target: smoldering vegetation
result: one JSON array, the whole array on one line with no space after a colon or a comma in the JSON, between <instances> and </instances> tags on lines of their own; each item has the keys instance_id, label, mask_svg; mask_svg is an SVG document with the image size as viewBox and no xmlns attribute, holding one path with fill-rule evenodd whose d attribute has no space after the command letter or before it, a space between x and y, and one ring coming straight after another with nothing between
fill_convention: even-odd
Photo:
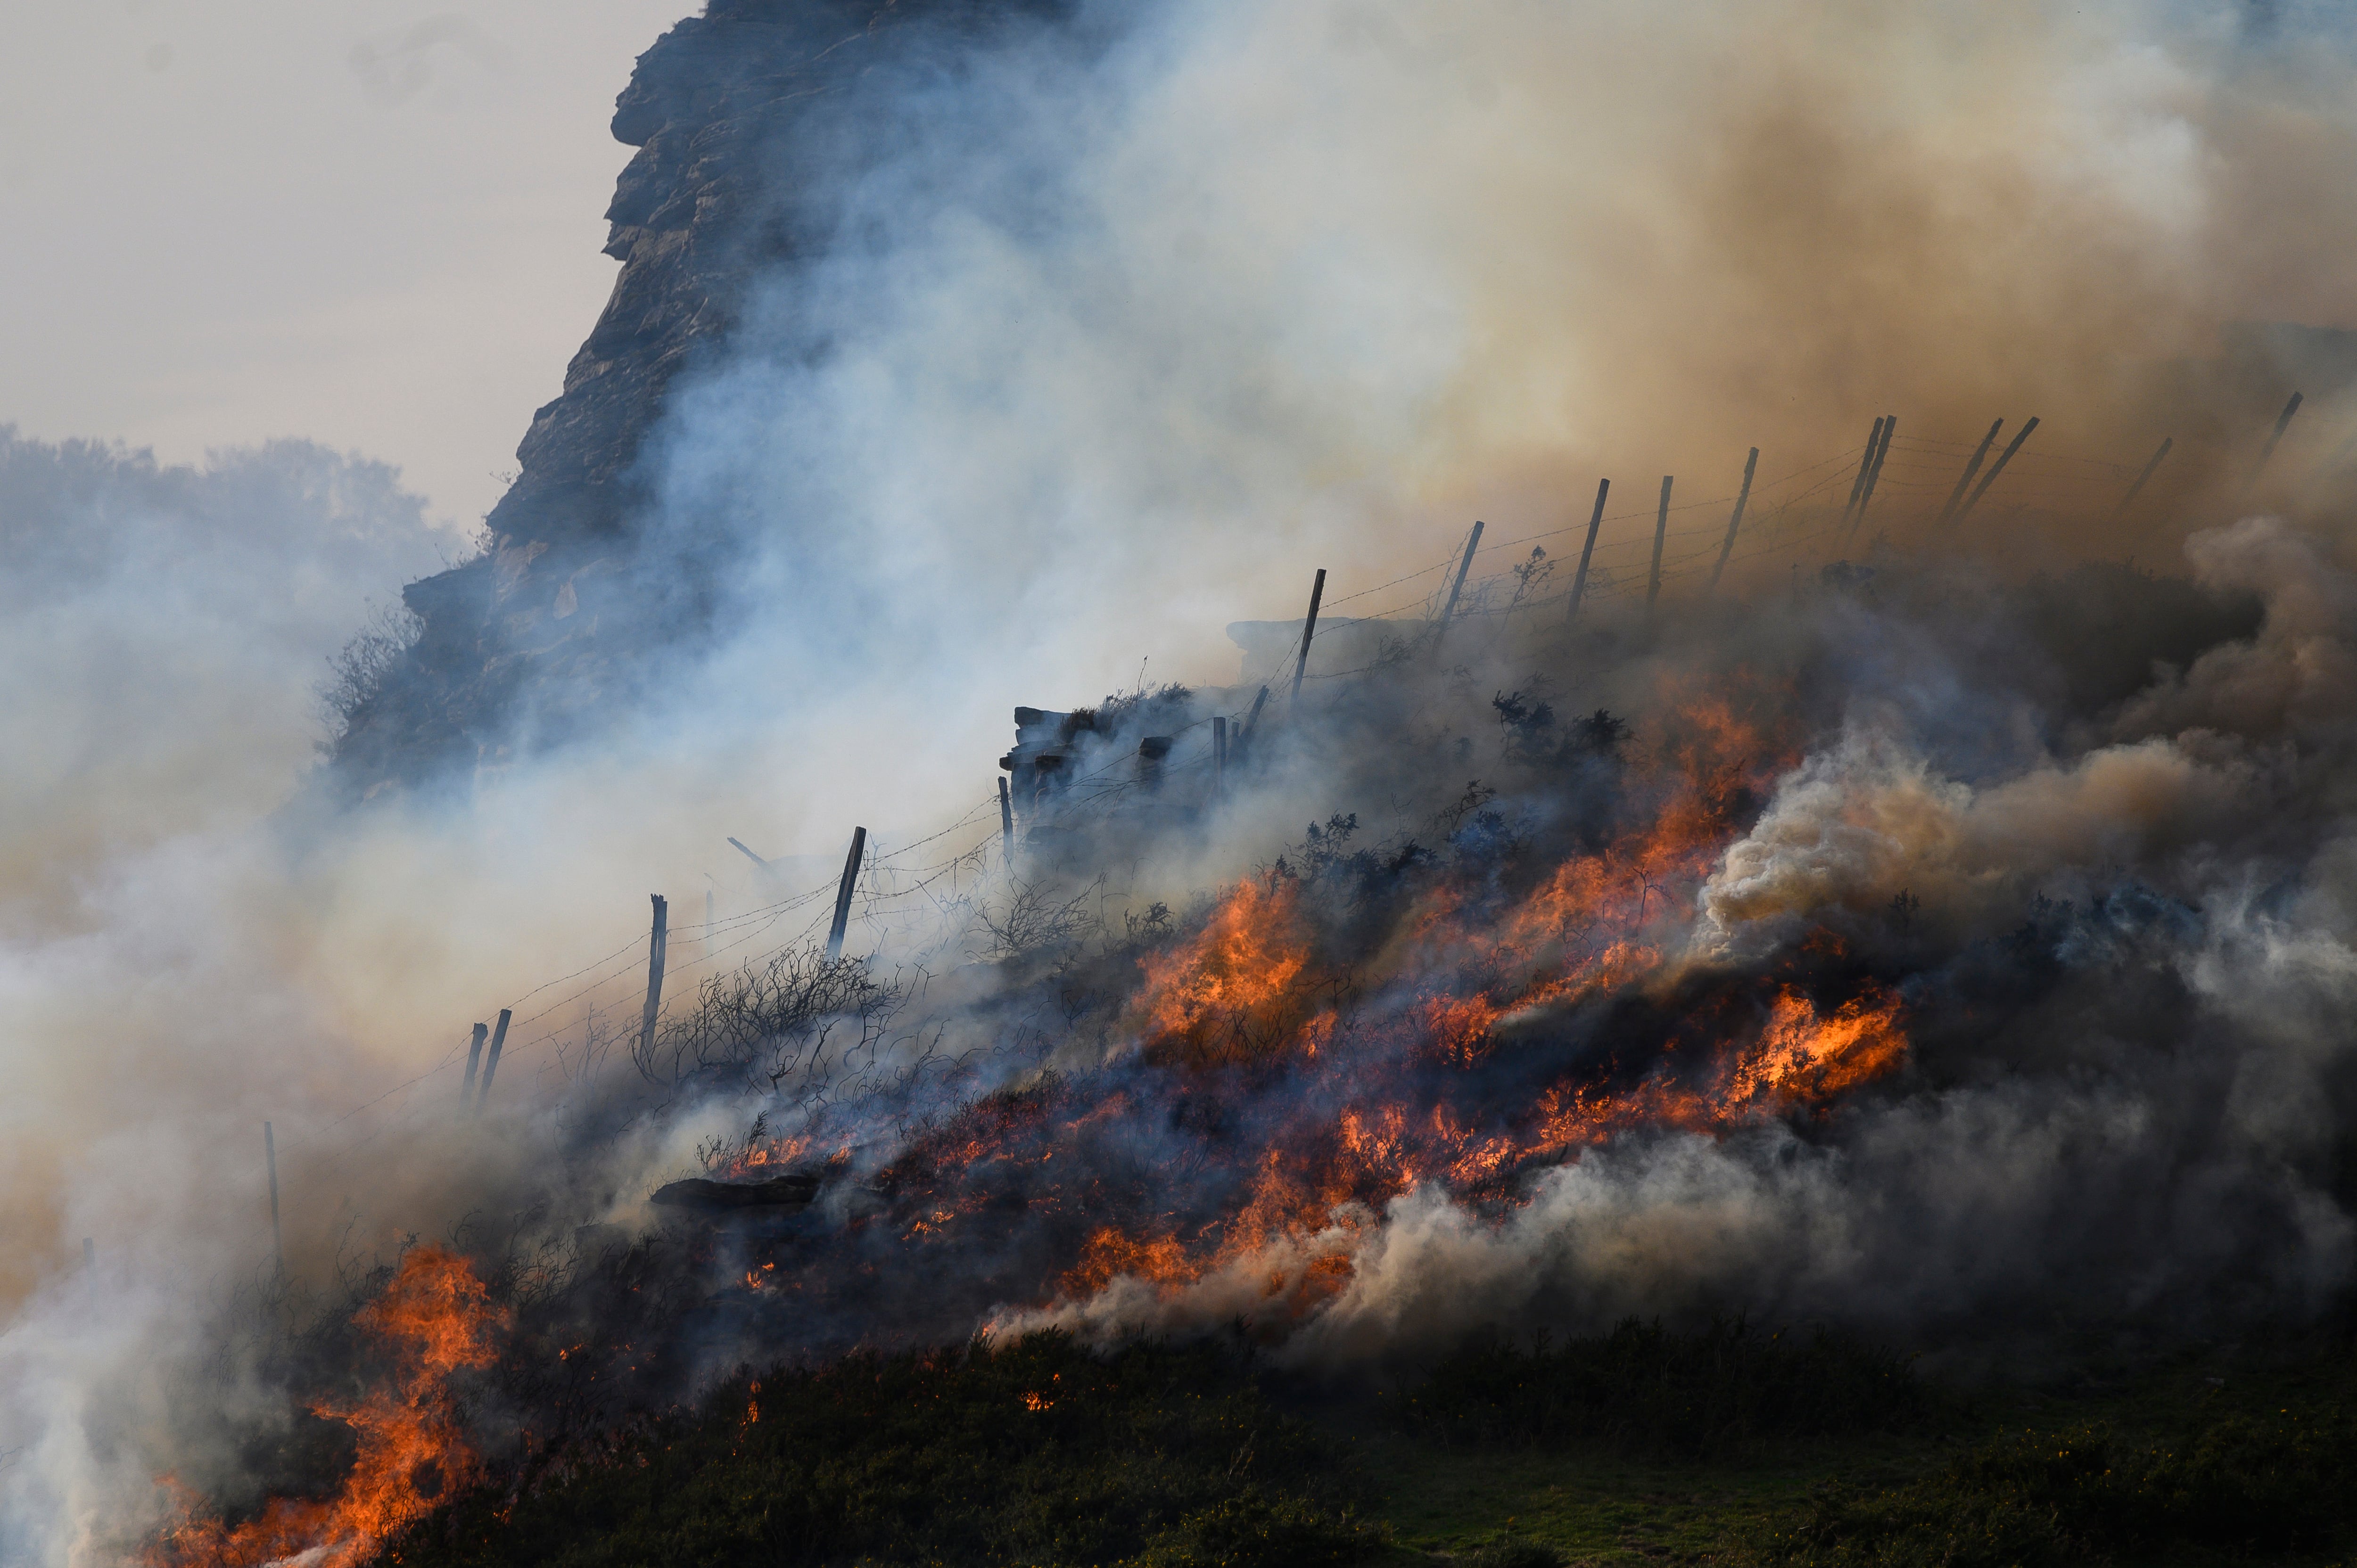
<instances>
[{"instance_id":1,"label":"smoldering vegetation","mask_svg":"<svg viewBox=\"0 0 2357 1568\"><path fill-rule=\"evenodd\" d=\"M1912 1346L1949 1369L2039 1369L2093 1337L2126 1355L2316 1320L2347 1297L2352 1069L2335 1018L2350 984L2341 789L2348 764L2352 585L2297 532L2257 519L2195 537L2183 576L2104 563L2018 585L1929 555L1828 571L1789 598L1566 609L1561 596L1385 632L1372 664L1287 690L1168 688L1019 718L1011 859L989 833L932 918L839 960L794 945L709 982L569 1089L557 1154L457 1235L510 1316L470 1403L469 1442L507 1477L557 1476L733 1369L1058 1330L1096 1347L1239 1333L1291 1376L1398 1382L1451 1365L1474 1428L1512 1427L1644 1359L1721 1369L1729 1425L1658 1440L1710 1444L1805 1382L1775 1420L1914 1419L1888 1364L1835 1351L1817 1372L1710 1338L1714 1313ZM1697 1361L1607 1338L1583 1360L1490 1368L1444 1360L1472 1335L1599 1335L1631 1314L1702 1335ZM350 1373L332 1343L295 1337L239 1375L290 1391ZM180 1442L214 1454L253 1450L194 1407ZM769 1195L726 1206L657 1192L680 1179ZM1554 1379L1534 1414L1478 1391ZM296 1481L259 1465L242 1484L265 1493Z\"/></svg>"}]
</instances>

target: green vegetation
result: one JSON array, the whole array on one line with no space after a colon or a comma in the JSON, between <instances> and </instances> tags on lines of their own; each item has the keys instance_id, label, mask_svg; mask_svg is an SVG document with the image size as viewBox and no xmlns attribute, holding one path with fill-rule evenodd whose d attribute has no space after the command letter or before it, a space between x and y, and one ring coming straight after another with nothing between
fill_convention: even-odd
<instances>
[{"instance_id":1,"label":"green vegetation","mask_svg":"<svg viewBox=\"0 0 2357 1568\"><path fill-rule=\"evenodd\" d=\"M1381 1537L1353 1517L1329 1443L1273 1409L1234 1353L1211 1347L1175 1350L1139 1346L1101 1360L1058 1335L1039 1335L997 1350L980 1345L932 1355L856 1356L816 1370L777 1370L729 1381L696 1409L624 1438L600 1461L510 1498L490 1487L457 1498L388 1548L387 1560L423 1568L625 1565L849 1564L1138 1564L1140 1568L1322 1568L1363 1561Z\"/></svg>"},{"instance_id":2,"label":"green vegetation","mask_svg":"<svg viewBox=\"0 0 2357 1568\"><path fill-rule=\"evenodd\" d=\"M1689 1563L1773 1568L2043 1568L2047 1564L2317 1564L2348 1561L2357 1529L2357 1359L2339 1342L2148 1359L2133 1373L2058 1394L1993 1383L1964 1395L1940 1393L1889 1352L1845 1336L1762 1333L1725 1322L1691 1335L1631 1322L1605 1336L1523 1348L1489 1340L1448 1359L1405 1396L1301 1402L1231 1347L1135 1348L1101 1360L1056 1335L923 1357L858 1357L823 1369L737 1379L703 1405L619 1441L608 1455L526 1487L459 1496L389 1552L404 1565L1121 1564L1147 1568L1449 1564L1451 1568L1569 1568L1585 1563Z\"/></svg>"},{"instance_id":3,"label":"green vegetation","mask_svg":"<svg viewBox=\"0 0 2357 1568\"><path fill-rule=\"evenodd\" d=\"M1473 1344L1441 1364L1402 1404L1410 1428L1439 1441L1555 1444L1603 1444L1663 1456L1697 1457L1737 1454L1768 1440L1888 1432L1921 1425L1932 1404L1905 1359L1866 1341L1821 1330L1803 1336L1757 1332L1738 1317L1687 1335L1631 1319L1605 1336L1554 1346L1543 1338L1529 1350L1496 1337Z\"/></svg>"}]
</instances>

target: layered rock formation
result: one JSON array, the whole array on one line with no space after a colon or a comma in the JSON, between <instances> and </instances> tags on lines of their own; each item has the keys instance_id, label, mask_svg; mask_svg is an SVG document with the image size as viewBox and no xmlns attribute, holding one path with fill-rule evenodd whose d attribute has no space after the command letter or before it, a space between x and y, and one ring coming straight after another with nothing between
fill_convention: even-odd
<instances>
[{"instance_id":1,"label":"layered rock formation","mask_svg":"<svg viewBox=\"0 0 2357 1568\"><path fill-rule=\"evenodd\" d=\"M618 181L606 251L623 263L605 311L567 370L563 394L538 411L518 450L522 472L487 521L491 546L482 557L407 586L404 599L423 623L422 637L349 715L334 757L344 787L361 793L484 763L591 725L663 661L707 632L727 542L648 527L648 440L680 387L737 341L749 297L824 251L846 183L894 148L890 108L900 87L947 71L1001 30L1056 15L1060 0L713 0L705 16L681 21L640 58L611 123L615 138L638 149Z\"/></svg>"}]
</instances>

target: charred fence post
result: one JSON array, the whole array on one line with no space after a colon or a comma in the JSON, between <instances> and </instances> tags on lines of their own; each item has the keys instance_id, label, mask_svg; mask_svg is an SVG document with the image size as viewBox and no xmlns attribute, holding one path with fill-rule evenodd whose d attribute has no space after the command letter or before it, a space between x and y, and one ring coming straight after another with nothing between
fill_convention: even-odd
<instances>
[{"instance_id":1,"label":"charred fence post","mask_svg":"<svg viewBox=\"0 0 2357 1568\"><path fill-rule=\"evenodd\" d=\"M1483 521L1476 521L1473 524L1448 598L1439 619L1434 645L1436 657L1451 621L1485 526Z\"/></svg>"},{"instance_id":2,"label":"charred fence post","mask_svg":"<svg viewBox=\"0 0 2357 1568\"><path fill-rule=\"evenodd\" d=\"M2116 507L2115 511L2124 511L2133 503L2173 447L2173 436L2165 438L2133 482Z\"/></svg>"},{"instance_id":3,"label":"charred fence post","mask_svg":"<svg viewBox=\"0 0 2357 1568\"><path fill-rule=\"evenodd\" d=\"M1593 553L1598 538L1610 480L1607 478L1599 480L1580 559L1567 606L1566 620L1567 625L1575 618L1582 599Z\"/></svg>"},{"instance_id":4,"label":"charred fence post","mask_svg":"<svg viewBox=\"0 0 2357 1568\"><path fill-rule=\"evenodd\" d=\"M1705 591L1706 597L1715 593L1736 542L1740 523L1747 505L1760 452L1756 446L1749 451L1740 489L1733 510L1726 536Z\"/></svg>"},{"instance_id":5,"label":"charred fence post","mask_svg":"<svg viewBox=\"0 0 2357 1568\"><path fill-rule=\"evenodd\" d=\"M1213 773L1211 798L1214 802L1220 801L1223 795L1228 747L1228 719L1223 715L1215 715L1212 720Z\"/></svg>"},{"instance_id":6,"label":"charred fence post","mask_svg":"<svg viewBox=\"0 0 2357 1568\"><path fill-rule=\"evenodd\" d=\"M1646 601L1646 613L1649 618L1652 613L1661 585L1663 556L1674 477L1664 476L1662 483Z\"/></svg>"},{"instance_id":7,"label":"charred fence post","mask_svg":"<svg viewBox=\"0 0 2357 1568\"><path fill-rule=\"evenodd\" d=\"M1969 460L1935 521L1935 526L1945 526L1955 514L1963 497L1978 471L2004 423L2001 417L1994 422Z\"/></svg>"},{"instance_id":8,"label":"charred fence post","mask_svg":"<svg viewBox=\"0 0 2357 1568\"><path fill-rule=\"evenodd\" d=\"M1955 515L1954 521L1960 525L1972 511L2040 424L2040 418L2033 415L2017 434Z\"/></svg>"},{"instance_id":9,"label":"charred fence post","mask_svg":"<svg viewBox=\"0 0 2357 1568\"><path fill-rule=\"evenodd\" d=\"M461 1092L460 1110L464 1111L472 1100L488 1029L485 1024L479 1022L473 1025Z\"/></svg>"},{"instance_id":10,"label":"charred fence post","mask_svg":"<svg viewBox=\"0 0 2357 1568\"><path fill-rule=\"evenodd\" d=\"M648 984L643 1007L639 1049L642 1060L651 1051L667 954L667 900L662 895L650 895L652 910Z\"/></svg>"},{"instance_id":11,"label":"charred fence post","mask_svg":"<svg viewBox=\"0 0 2357 1568\"><path fill-rule=\"evenodd\" d=\"M502 1009L498 1016L490 1039L482 1076L475 1095L474 1109L479 1115L489 1094L502 1052L512 1014L511 1009Z\"/></svg>"},{"instance_id":12,"label":"charred fence post","mask_svg":"<svg viewBox=\"0 0 2357 1568\"><path fill-rule=\"evenodd\" d=\"M1002 828L1002 851L1004 859L1011 866L1014 851L1013 832L1014 829L1010 790L1006 778L1002 776L996 779L998 800Z\"/></svg>"},{"instance_id":13,"label":"charred fence post","mask_svg":"<svg viewBox=\"0 0 2357 1568\"><path fill-rule=\"evenodd\" d=\"M855 832L838 889L828 941L827 955L830 961L840 957L845 936L851 905L865 849L868 830L859 825ZM647 1029L651 1037L653 1003L651 993Z\"/></svg>"},{"instance_id":14,"label":"charred fence post","mask_svg":"<svg viewBox=\"0 0 2357 1568\"><path fill-rule=\"evenodd\" d=\"M1878 483L1878 478L1889 450L1897 422L1895 413L1885 416L1879 445L1873 457L1848 534L1845 536L1845 546L1862 526Z\"/></svg>"},{"instance_id":15,"label":"charred fence post","mask_svg":"<svg viewBox=\"0 0 2357 1568\"><path fill-rule=\"evenodd\" d=\"M280 1208L280 1193L274 1150L274 1135L272 1122L264 1121L265 1158L269 1187L274 1245L274 1278L282 1283L285 1276Z\"/></svg>"},{"instance_id":16,"label":"charred fence post","mask_svg":"<svg viewBox=\"0 0 2357 1568\"><path fill-rule=\"evenodd\" d=\"M1878 415L1874 421L1837 527L1846 529L1862 496L1876 455L1879 448L1885 425L1885 419Z\"/></svg>"},{"instance_id":17,"label":"charred fence post","mask_svg":"<svg viewBox=\"0 0 2357 1568\"><path fill-rule=\"evenodd\" d=\"M2282 411L2258 456L2243 483L2239 495L2247 495L2255 486L2277 446L2303 401L2303 393L2295 391Z\"/></svg>"},{"instance_id":18,"label":"charred fence post","mask_svg":"<svg viewBox=\"0 0 2357 1568\"><path fill-rule=\"evenodd\" d=\"M1306 663L1314 636L1327 575L1326 568L1318 568L1316 573L1289 697L1289 704L1297 706L1306 671Z\"/></svg>"}]
</instances>

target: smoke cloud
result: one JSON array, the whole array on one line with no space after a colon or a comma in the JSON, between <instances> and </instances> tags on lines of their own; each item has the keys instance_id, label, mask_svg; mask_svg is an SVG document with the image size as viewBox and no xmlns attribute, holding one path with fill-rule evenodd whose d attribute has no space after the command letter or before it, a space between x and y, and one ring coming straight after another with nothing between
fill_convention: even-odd
<instances>
[{"instance_id":1,"label":"smoke cloud","mask_svg":"<svg viewBox=\"0 0 2357 1568\"><path fill-rule=\"evenodd\" d=\"M1024 1248L932 1265L916 1332L1056 1321L1111 1333L1267 1318L1305 1366L1410 1359L1482 1323L1585 1325L1715 1299L1927 1335L2072 1310L2206 1323L2311 1311L2348 1283L2352 1238L2339 1158L2357 867L2344 820L2352 621L2330 388L2255 490L2237 490L2276 401L2226 403L2204 362L2240 319L2346 324L2353 129L2319 23L2204 7L1583 6L1173 3L1042 24L977 57L924 56L847 95L793 162L827 217L823 242L771 278L725 355L680 385L645 459L647 538L726 566L707 641L589 738L489 750L470 779L342 808L301 789L321 664L425 559L426 520L381 468L281 446L185 473L94 450L6 447L7 522L41 564L11 581L12 776L5 881L11 1095L0 1552L87 1561L154 1516L153 1477L260 1486L225 1432L289 1419L260 1346L219 1355L221 1327L275 1288L256 1122L277 1127L288 1274L326 1305L338 1274L477 1215L572 1259L669 1223L644 1198L766 1103L631 1072L648 891L673 899L672 996L808 931L855 822L877 829L879 861L851 946L914 998L848 1052L783 1078L849 1167L812 1223L845 1229L927 1122L1041 1068L1131 1071L1144 1026L1060 1027L1056 993L995 978L1016 891L989 856L1006 711L1182 681L1202 688L1172 766L1200 766L1199 720L1248 708L1219 627L1297 615L1312 569L1333 572L1329 613L1418 620L1469 520L1490 524L1459 638L1358 710L1329 641L1296 729L1196 837L1083 836L1108 881L1061 888L1113 930L1160 903L1189 922L1333 812L1425 840L1471 773L1506 781L1499 820L1579 846L1592 776L1514 779L1490 694L1528 689L1634 719L1636 760L1668 768L1698 692L1773 688L1771 763L1684 901L1641 902L1631 935L1662 955L1653 1007L1694 976L1767 974L1819 928L1873 955L1913 1019L1907 1064L1868 1095L1809 1117L1635 1131L1530 1174L1505 1212L1423 1179L1175 1283L1121 1267L1084 1291ZM1966 533L1931 525L1978 432L1998 413L2042 426ZM2073 596L2115 589L2030 572L2134 553L2190 581L2119 588L2116 647L2072 644ZM1895 408L1906 424L1867 537L1827 531L1867 420ZM454 1115L467 1025L512 1004L518 1032L479 1121ZM1551 642L1595 478L1617 479L1582 636ZM1760 495L1717 609L1698 598L1747 447L1761 447ZM1681 478L1665 599L1641 615L1655 476ZM2160 434L2186 456L2142 509L2115 503ZM780 1346L723 1322L682 1354L687 1369ZM1534 541L1560 565L1521 621L1506 613ZM1994 994L2012 1022L1994 1036L1942 1021ZM1820 566L1872 551L1878 579L1821 587ZM893 128L834 184L827 148ZM1348 1262L1329 1296L1299 1284L1320 1258ZM847 1308L806 1343L857 1337ZM178 1394L232 1388L199 1418Z\"/></svg>"}]
</instances>

